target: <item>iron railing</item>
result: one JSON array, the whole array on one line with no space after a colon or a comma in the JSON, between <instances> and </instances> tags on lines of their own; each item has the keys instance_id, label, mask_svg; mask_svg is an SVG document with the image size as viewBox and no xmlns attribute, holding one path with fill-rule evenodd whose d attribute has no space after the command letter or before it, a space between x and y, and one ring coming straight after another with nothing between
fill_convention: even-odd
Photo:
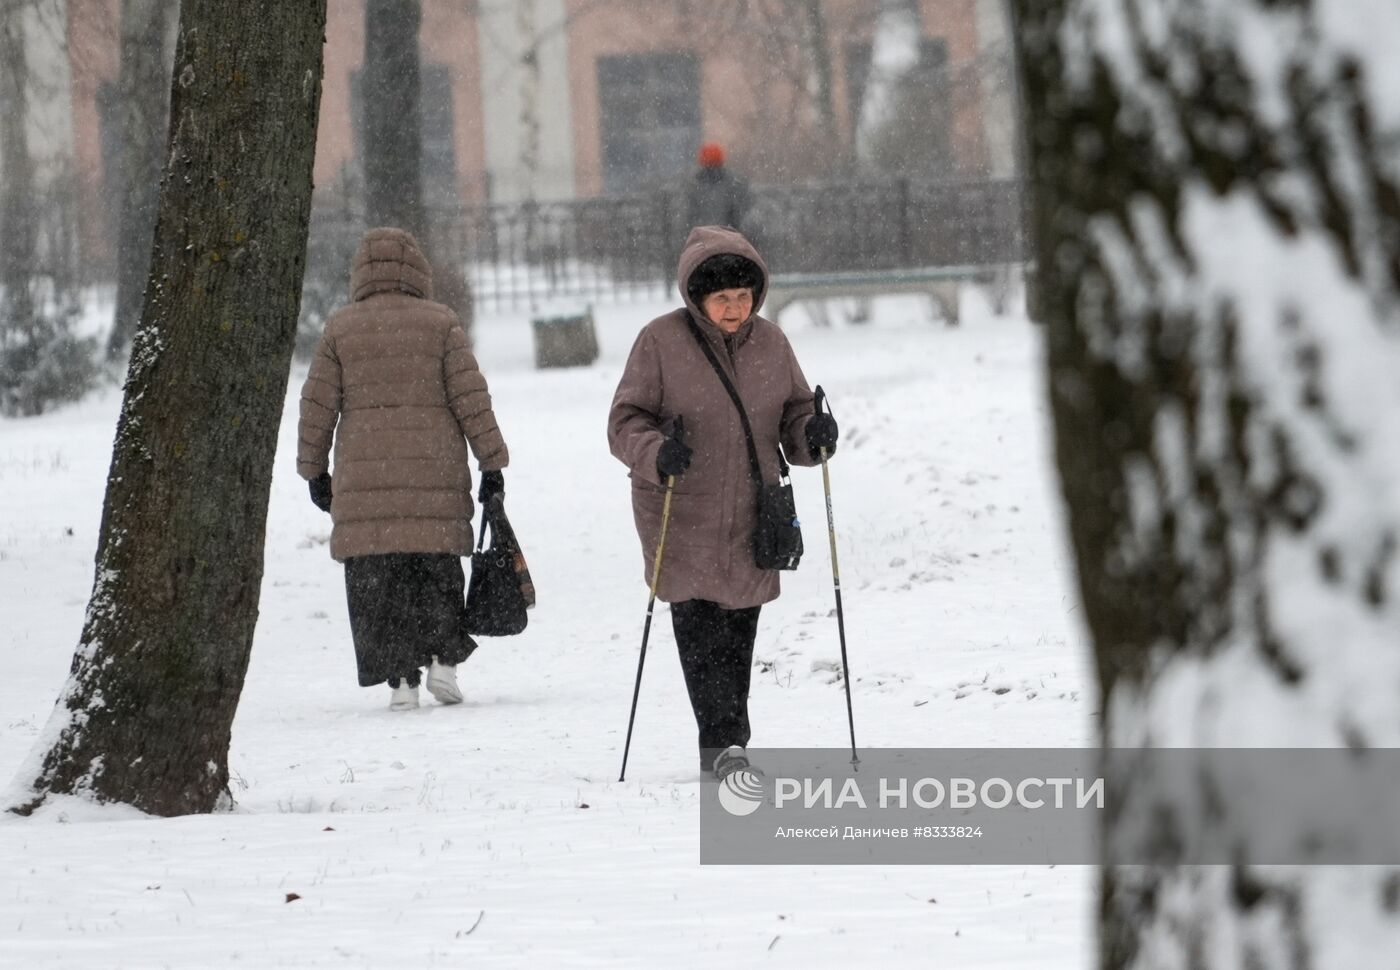
<instances>
[{"instance_id":1,"label":"iron railing","mask_svg":"<svg viewBox=\"0 0 1400 970\"><path fill-rule=\"evenodd\" d=\"M428 249L435 262L452 259L463 269L475 305L484 310L537 307L552 301L586 303L660 298L673 291L676 260L687 230L681 193L665 192L644 196L611 196L561 202L482 205L434 213ZM898 270L945 266L991 266L1021 261L1023 236L1019 184L1011 180L926 182L887 180L753 188L753 203L743 227L775 274ZM317 274L333 273L328 292L343 292L347 258L364 223L351 209L317 211L313 224L312 249L331 258L308 260L308 286Z\"/></svg>"}]
</instances>

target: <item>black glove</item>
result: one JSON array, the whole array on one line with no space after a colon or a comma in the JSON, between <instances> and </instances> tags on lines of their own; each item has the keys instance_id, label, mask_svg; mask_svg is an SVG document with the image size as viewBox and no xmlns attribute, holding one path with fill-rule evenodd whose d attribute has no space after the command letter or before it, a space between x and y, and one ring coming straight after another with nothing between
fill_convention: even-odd
<instances>
[{"instance_id":1,"label":"black glove","mask_svg":"<svg viewBox=\"0 0 1400 970\"><path fill-rule=\"evenodd\" d=\"M670 435L664 440L657 454L656 465L659 476L664 481L672 476L681 476L688 468L692 459L692 449L683 443L683 419L678 416L673 423Z\"/></svg>"},{"instance_id":2,"label":"black glove","mask_svg":"<svg viewBox=\"0 0 1400 970\"><path fill-rule=\"evenodd\" d=\"M822 413L816 413L808 422L805 429L806 438L810 453L814 459L819 459L821 450L825 449L828 456L834 454L838 437L838 428L834 419L830 414Z\"/></svg>"},{"instance_id":3,"label":"black glove","mask_svg":"<svg viewBox=\"0 0 1400 970\"><path fill-rule=\"evenodd\" d=\"M820 460L822 448L826 451L828 458L835 452L838 436L838 428L833 415L825 404L825 393L821 386L815 387L814 414L805 427L805 433L812 460Z\"/></svg>"},{"instance_id":4,"label":"black glove","mask_svg":"<svg viewBox=\"0 0 1400 970\"><path fill-rule=\"evenodd\" d=\"M310 497L314 505L324 512L330 512L332 501L332 479L330 473L323 473L308 481Z\"/></svg>"},{"instance_id":5,"label":"black glove","mask_svg":"<svg viewBox=\"0 0 1400 970\"><path fill-rule=\"evenodd\" d=\"M481 473L477 497L480 504L486 504L491 497L504 494L504 479L502 471L482 471Z\"/></svg>"}]
</instances>

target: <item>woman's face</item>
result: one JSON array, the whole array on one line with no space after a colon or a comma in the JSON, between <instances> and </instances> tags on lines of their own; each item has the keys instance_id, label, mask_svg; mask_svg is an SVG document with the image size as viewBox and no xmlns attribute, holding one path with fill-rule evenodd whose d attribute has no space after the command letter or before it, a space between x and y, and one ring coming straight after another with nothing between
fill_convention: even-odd
<instances>
[{"instance_id":1,"label":"woman's face","mask_svg":"<svg viewBox=\"0 0 1400 970\"><path fill-rule=\"evenodd\" d=\"M701 309L706 318L725 333L734 333L747 321L753 311L753 289L745 287L722 290L708 294L702 299Z\"/></svg>"}]
</instances>

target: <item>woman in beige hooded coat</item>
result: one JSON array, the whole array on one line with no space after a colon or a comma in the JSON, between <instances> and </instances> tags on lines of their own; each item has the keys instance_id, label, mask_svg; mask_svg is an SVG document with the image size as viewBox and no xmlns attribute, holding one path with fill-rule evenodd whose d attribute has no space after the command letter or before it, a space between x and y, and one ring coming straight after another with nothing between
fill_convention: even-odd
<instances>
[{"instance_id":1,"label":"woman in beige hooded coat","mask_svg":"<svg viewBox=\"0 0 1400 970\"><path fill-rule=\"evenodd\" d=\"M331 556L345 564L347 598L361 686L387 682L392 690L391 709L417 707L421 667L428 667L428 690L444 704L462 701L454 670L476 647L462 624L464 578L460 558L472 550L470 446L482 471L479 500L501 491L509 453L497 425L487 386L455 314L433 300L431 267L413 236L401 229L379 228L366 232L353 259L350 303L329 317L301 394L297 472L309 482L312 501L332 516ZM334 473L329 467L334 441Z\"/></svg>"}]
</instances>

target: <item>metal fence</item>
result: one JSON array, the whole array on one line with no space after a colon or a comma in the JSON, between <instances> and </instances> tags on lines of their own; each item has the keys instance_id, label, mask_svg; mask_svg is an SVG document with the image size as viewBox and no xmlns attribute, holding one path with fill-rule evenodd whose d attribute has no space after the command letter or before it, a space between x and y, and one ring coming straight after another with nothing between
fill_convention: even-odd
<instances>
[{"instance_id":1,"label":"metal fence","mask_svg":"<svg viewBox=\"0 0 1400 970\"><path fill-rule=\"evenodd\" d=\"M468 208L447 219L435 222L433 246L462 259L476 305L488 308L534 306L548 300L571 299L582 303L654 297L664 292L672 244L668 242L680 229L669 221L671 206L665 196L647 197L607 197L548 203L497 204Z\"/></svg>"},{"instance_id":2,"label":"metal fence","mask_svg":"<svg viewBox=\"0 0 1400 970\"><path fill-rule=\"evenodd\" d=\"M483 309L533 308L550 301L601 302L659 298L673 292L676 260L686 233L684 197L669 191L645 196L611 196L562 202L483 205L434 214L429 254L439 263L450 257L463 269L476 306ZM1022 252L1020 185L1010 180L926 182L889 180L753 188L753 205L742 228L760 249L774 274L894 270L956 265L995 265L1018 262ZM308 285L316 273L333 273L336 281L325 292L342 292L346 264L363 224L351 211L319 211L313 222L313 250L330 258L308 260Z\"/></svg>"}]
</instances>

